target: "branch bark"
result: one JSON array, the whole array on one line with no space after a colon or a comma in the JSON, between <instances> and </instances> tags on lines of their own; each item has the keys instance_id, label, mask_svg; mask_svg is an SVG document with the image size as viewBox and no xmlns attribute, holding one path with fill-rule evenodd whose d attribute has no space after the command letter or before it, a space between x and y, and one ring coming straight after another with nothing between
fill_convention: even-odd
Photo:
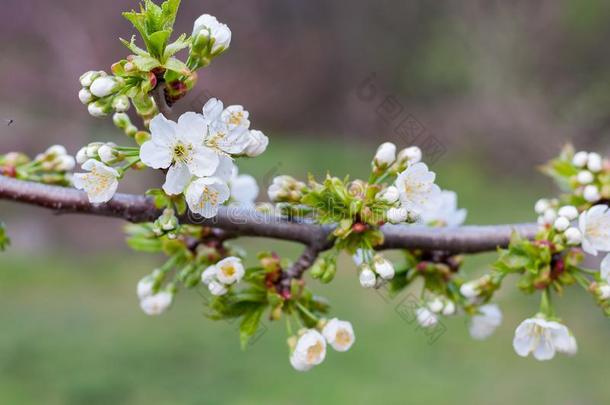
<instances>
[{"instance_id":1,"label":"branch bark","mask_svg":"<svg viewBox=\"0 0 610 405\"><path fill-rule=\"evenodd\" d=\"M0 175L0 199L24 203L50 209L59 214L75 213L120 218L134 223L154 221L161 213L148 197L118 193L110 202L103 204L90 204L85 193L74 189L28 182L7 177ZM385 236L385 241L378 249L407 249L440 250L452 253L473 253L491 251L508 245L512 232L516 232L527 238L533 238L537 228L536 224L511 224L507 225L467 226L455 228L431 228L401 225L385 225L381 228ZM304 222L291 222L252 210L227 207L221 207L216 218L206 219L190 213L181 218L182 223L197 224L221 229L242 236L256 236L298 242L310 247L310 253L316 250L316 254L332 247L332 242L329 237L333 227Z\"/></svg>"},{"instance_id":2,"label":"branch bark","mask_svg":"<svg viewBox=\"0 0 610 405\"><path fill-rule=\"evenodd\" d=\"M173 111L171 107L168 103L165 95L166 83L159 80L157 86L151 92L156 105L160 113L164 115L168 119L173 119Z\"/></svg>"}]
</instances>

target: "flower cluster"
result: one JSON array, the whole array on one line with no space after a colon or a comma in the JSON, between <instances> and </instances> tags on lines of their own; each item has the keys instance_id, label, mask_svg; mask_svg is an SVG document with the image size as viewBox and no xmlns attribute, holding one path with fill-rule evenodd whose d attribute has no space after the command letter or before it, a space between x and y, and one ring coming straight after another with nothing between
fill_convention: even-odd
<instances>
[{"instance_id":1,"label":"flower cluster","mask_svg":"<svg viewBox=\"0 0 610 405\"><path fill-rule=\"evenodd\" d=\"M334 318L328 321L323 319L320 323L319 329L303 329L299 331L298 337L291 337L288 341L291 348L290 363L297 371L308 371L323 362L326 356L326 349L328 344L337 351L342 352L349 350L355 341L355 335L352 326L350 322Z\"/></svg>"},{"instance_id":2,"label":"flower cluster","mask_svg":"<svg viewBox=\"0 0 610 405\"><path fill-rule=\"evenodd\" d=\"M140 158L145 165L155 169L168 169L163 189L167 195L184 194L190 210L206 218L215 216L219 206L228 200L230 196L228 183L233 177L234 169L233 158L239 156L254 156L265 149L257 149L254 154L248 155L248 146L253 142L258 144L258 137L249 130L250 124L248 112L236 105L223 108L223 103L216 99L211 99L204 105L202 114L187 112L180 117L177 122L170 121L162 115L157 115L150 123L151 139L143 143L140 150Z\"/></svg>"},{"instance_id":3,"label":"flower cluster","mask_svg":"<svg viewBox=\"0 0 610 405\"><path fill-rule=\"evenodd\" d=\"M53 145L44 152L37 155L32 159L23 153L11 152L4 155L0 155L0 174L5 176L42 183L60 185L66 185L70 184L71 172L75 165L75 161L74 157L68 154L65 148L61 145Z\"/></svg>"},{"instance_id":4,"label":"flower cluster","mask_svg":"<svg viewBox=\"0 0 610 405\"><path fill-rule=\"evenodd\" d=\"M159 291L159 284L162 272L156 269L156 271L140 280L137 286L137 295L140 301L140 306L144 313L148 315L159 315L166 311L171 306L173 299L173 292L169 289Z\"/></svg>"}]
</instances>

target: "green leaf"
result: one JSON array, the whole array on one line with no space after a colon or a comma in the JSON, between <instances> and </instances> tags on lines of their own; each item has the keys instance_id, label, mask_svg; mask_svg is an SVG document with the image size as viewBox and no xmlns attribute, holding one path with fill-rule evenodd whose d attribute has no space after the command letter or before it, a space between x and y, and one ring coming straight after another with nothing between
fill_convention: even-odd
<instances>
[{"instance_id":1,"label":"green leaf","mask_svg":"<svg viewBox=\"0 0 610 405\"><path fill-rule=\"evenodd\" d=\"M175 58L171 57L166 61L164 65L167 70L176 72L182 75L187 74L190 72L190 71L186 64L179 60Z\"/></svg>"},{"instance_id":2,"label":"green leaf","mask_svg":"<svg viewBox=\"0 0 610 405\"><path fill-rule=\"evenodd\" d=\"M149 35L149 41L148 45L150 54L158 58L162 58L168 41L171 34L171 30L160 30L162 31L157 31Z\"/></svg>"},{"instance_id":3,"label":"green leaf","mask_svg":"<svg viewBox=\"0 0 610 405\"><path fill-rule=\"evenodd\" d=\"M137 251L152 253L158 252L162 250L162 244L161 240L157 239L152 239L146 238L139 236L135 236L127 239L127 244L133 249Z\"/></svg>"},{"instance_id":4,"label":"green leaf","mask_svg":"<svg viewBox=\"0 0 610 405\"><path fill-rule=\"evenodd\" d=\"M155 58L151 56L135 56L132 61L136 66L139 70L148 72L162 64Z\"/></svg>"},{"instance_id":5,"label":"green leaf","mask_svg":"<svg viewBox=\"0 0 610 405\"><path fill-rule=\"evenodd\" d=\"M182 34L177 40L170 44L166 46L163 56L162 60L167 61L171 57L181 50L187 48L191 41L186 38L186 34Z\"/></svg>"},{"instance_id":6,"label":"green leaf","mask_svg":"<svg viewBox=\"0 0 610 405\"><path fill-rule=\"evenodd\" d=\"M130 50L136 55L150 57L150 54L143 49L139 47L135 44L135 36L134 34L129 42L122 38L120 38L120 41Z\"/></svg>"},{"instance_id":7,"label":"green leaf","mask_svg":"<svg viewBox=\"0 0 610 405\"><path fill-rule=\"evenodd\" d=\"M10 239L7 235L4 223L0 221L0 251L4 251L10 244Z\"/></svg>"},{"instance_id":8,"label":"green leaf","mask_svg":"<svg viewBox=\"0 0 610 405\"><path fill-rule=\"evenodd\" d=\"M247 345L251 338L256 332L259 326L261 318L266 306L262 305L253 308L247 311L242 320L240 326L240 341L242 350L246 349Z\"/></svg>"}]
</instances>

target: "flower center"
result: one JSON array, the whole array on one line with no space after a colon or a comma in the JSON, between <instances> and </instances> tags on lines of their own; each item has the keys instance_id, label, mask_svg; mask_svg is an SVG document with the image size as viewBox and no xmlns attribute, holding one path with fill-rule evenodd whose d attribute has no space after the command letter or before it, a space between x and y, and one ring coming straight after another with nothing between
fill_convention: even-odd
<instances>
[{"instance_id":1,"label":"flower center","mask_svg":"<svg viewBox=\"0 0 610 405\"><path fill-rule=\"evenodd\" d=\"M317 341L315 345L310 346L307 350L307 362L310 364L315 362L319 357L320 356L324 349L321 342Z\"/></svg>"},{"instance_id":2,"label":"flower center","mask_svg":"<svg viewBox=\"0 0 610 405\"><path fill-rule=\"evenodd\" d=\"M208 188L209 187L204 187L202 194L201 200L199 202L199 208L203 209L206 203L207 204L208 203L212 205L217 205L218 203L218 194L219 194L216 190Z\"/></svg>"},{"instance_id":3,"label":"flower center","mask_svg":"<svg viewBox=\"0 0 610 405\"><path fill-rule=\"evenodd\" d=\"M236 272L235 267L231 264L221 267L223 268L221 269L224 275L228 277L232 277Z\"/></svg>"},{"instance_id":4,"label":"flower center","mask_svg":"<svg viewBox=\"0 0 610 405\"><path fill-rule=\"evenodd\" d=\"M242 122L244 114L243 115L243 111L240 111L236 112L232 112L230 115L229 120L229 124L236 125L240 125L241 121Z\"/></svg>"},{"instance_id":5,"label":"flower center","mask_svg":"<svg viewBox=\"0 0 610 405\"><path fill-rule=\"evenodd\" d=\"M180 142L174 145L173 150L173 156L175 161L186 163L190 161L191 157L192 145L186 145Z\"/></svg>"},{"instance_id":6,"label":"flower center","mask_svg":"<svg viewBox=\"0 0 610 405\"><path fill-rule=\"evenodd\" d=\"M336 334L335 341L341 346L348 346L351 341L351 336L349 332L347 330L343 329L339 329Z\"/></svg>"}]
</instances>

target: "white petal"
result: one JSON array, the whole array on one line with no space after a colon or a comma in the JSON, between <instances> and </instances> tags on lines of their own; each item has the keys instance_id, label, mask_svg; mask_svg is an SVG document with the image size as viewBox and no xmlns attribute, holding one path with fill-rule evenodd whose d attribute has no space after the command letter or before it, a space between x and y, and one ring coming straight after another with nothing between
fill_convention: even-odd
<instances>
[{"instance_id":1,"label":"white petal","mask_svg":"<svg viewBox=\"0 0 610 405\"><path fill-rule=\"evenodd\" d=\"M218 178L224 181L229 181L232 176L234 168L233 159L227 156L223 155L218 155L219 159L219 163L215 171L212 176Z\"/></svg>"},{"instance_id":2,"label":"white petal","mask_svg":"<svg viewBox=\"0 0 610 405\"><path fill-rule=\"evenodd\" d=\"M220 158L216 152L211 149L201 145L194 147L192 159L188 164L189 169L192 174L198 177L204 177L213 175L219 166Z\"/></svg>"},{"instance_id":3,"label":"white petal","mask_svg":"<svg viewBox=\"0 0 610 405\"><path fill-rule=\"evenodd\" d=\"M207 132L207 128L205 120L202 115L192 112L186 112L179 117L176 131L179 138L188 142L196 144L202 143Z\"/></svg>"},{"instance_id":4,"label":"white petal","mask_svg":"<svg viewBox=\"0 0 610 405\"><path fill-rule=\"evenodd\" d=\"M141 145L140 151L140 158L145 165L155 169L168 168L172 161L172 156L170 148L166 146L160 145L150 140Z\"/></svg>"},{"instance_id":5,"label":"white petal","mask_svg":"<svg viewBox=\"0 0 610 405\"><path fill-rule=\"evenodd\" d=\"M176 163L170 167L168 171L166 176L166 180L163 186L163 190L170 195L176 195L182 193L184 189L189 182L191 178L191 174L188 167L181 163Z\"/></svg>"},{"instance_id":6,"label":"white petal","mask_svg":"<svg viewBox=\"0 0 610 405\"><path fill-rule=\"evenodd\" d=\"M222 101L215 98L210 98L203 107L203 115L205 119L208 123L215 121L219 118L224 108Z\"/></svg>"},{"instance_id":7,"label":"white petal","mask_svg":"<svg viewBox=\"0 0 610 405\"><path fill-rule=\"evenodd\" d=\"M551 340L541 336L538 341L537 345L533 351L533 355L536 359L541 361L548 360L552 359L555 354L555 349Z\"/></svg>"},{"instance_id":8,"label":"white petal","mask_svg":"<svg viewBox=\"0 0 610 405\"><path fill-rule=\"evenodd\" d=\"M165 118L162 114L157 114L151 121L149 127L151 135L151 139L157 144L167 146L171 145L176 136L176 132L177 124L174 122Z\"/></svg>"},{"instance_id":9,"label":"white petal","mask_svg":"<svg viewBox=\"0 0 610 405\"><path fill-rule=\"evenodd\" d=\"M600 270L600 272L601 278L610 284L610 254L607 254L601 263Z\"/></svg>"},{"instance_id":10,"label":"white petal","mask_svg":"<svg viewBox=\"0 0 610 405\"><path fill-rule=\"evenodd\" d=\"M231 190L231 197L237 202L242 205L252 205L255 201L259 193L259 189L256 181L253 176L247 175L241 175L236 178L232 179L230 184Z\"/></svg>"}]
</instances>

